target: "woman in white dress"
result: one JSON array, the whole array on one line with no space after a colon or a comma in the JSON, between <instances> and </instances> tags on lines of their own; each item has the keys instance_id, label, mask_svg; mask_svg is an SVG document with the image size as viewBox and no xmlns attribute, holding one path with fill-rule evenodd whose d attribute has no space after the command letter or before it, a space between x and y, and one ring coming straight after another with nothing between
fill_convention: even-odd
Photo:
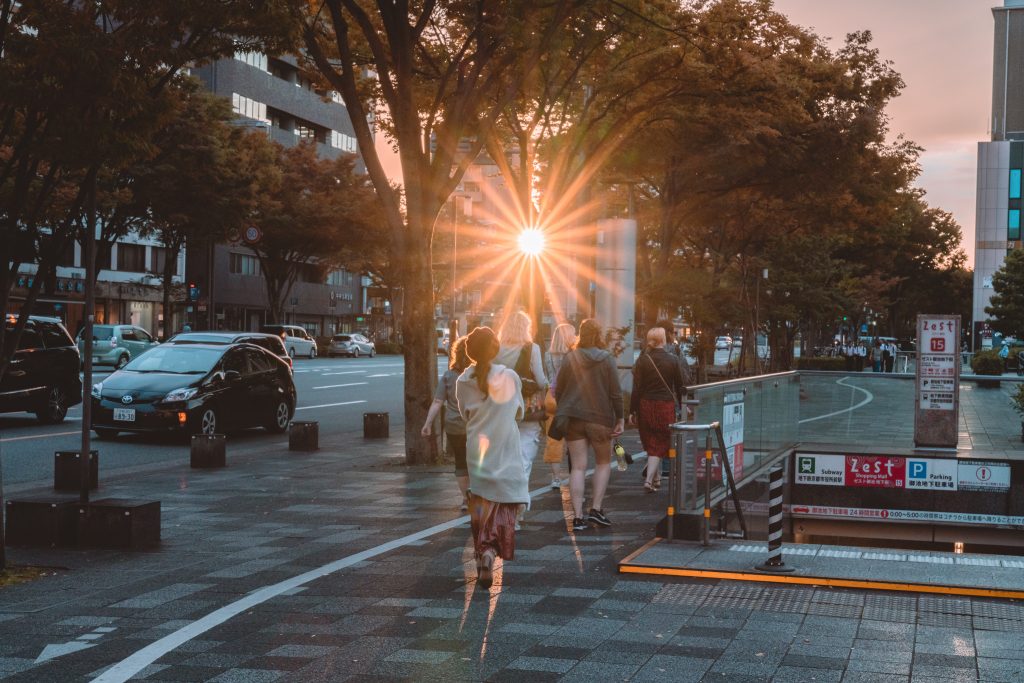
<instances>
[{"instance_id":1,"label":"woman in white dress","mask_svg":"<svg viewBox=\"0 0 1024 683\"><path fill-rule=\"evenodd\" d=\"M467 436L466 449L470 488L469 507L477 564L479 586L489 588L492 582L492 570L495 556L510 562L514 557L516 516L529 500L528 484L520 453L519 430L515 423L524 410L520 379L515 372L501 365L492 363L499 349L497 337L489 327L472 330L467 339L467 354L474 363L461 374L456 385L456 394L460 411L466 422Z\"/></svg>"}]
</instances>

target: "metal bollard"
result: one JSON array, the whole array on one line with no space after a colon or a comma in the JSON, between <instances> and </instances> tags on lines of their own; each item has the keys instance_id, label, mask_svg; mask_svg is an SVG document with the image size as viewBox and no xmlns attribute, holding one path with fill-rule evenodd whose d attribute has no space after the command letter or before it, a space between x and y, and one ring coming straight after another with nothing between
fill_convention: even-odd
<instances>
[{"instance_id":1,"label":"metal bollard","mask_svg":"<svg viewBox=\"0 0 1024 683\"><path fill-rule=\"evenodd\" d=\"M703 524L702 543L705 547L710 545L710 527L711 505L711 485L712 463L712 438L711 431L709 429L706 434L705 449L705 500L703 514Z\"/></svg>"},{"instance_id":2,"label":"metal bollard","mask_svg":"<svg viewBox=\"0 0 1024 683\"><path fill-rule=\"evenodd\" d=\"M674 527L675 505L677 494L678 462L677 457L677 450L676 446L681 438L678 434L673 434L672 439L672 444L669 449L668 456L670 467L668 494L667 519L667 528L668 542L674 541Z\"/></svg>"},{"instance_id":3,"label":"metal bollard","mask_svg":"<svg viewBox=\"0 0 1024 683\"><path fill-rule=\"evenodd\" d=\"M783 523L783 465L777 465L770 470L769 503L768 546L768 558L764 563L756 566L758 570L769 572L791 572L795 570L785 565L782 558L781 542Z\"/></svg>"}]
</instances>

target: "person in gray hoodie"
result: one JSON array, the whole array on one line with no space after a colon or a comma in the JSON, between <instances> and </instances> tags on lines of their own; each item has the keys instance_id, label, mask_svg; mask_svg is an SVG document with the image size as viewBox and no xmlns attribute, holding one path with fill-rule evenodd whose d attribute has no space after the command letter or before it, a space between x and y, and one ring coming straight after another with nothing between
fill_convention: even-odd
<instances>
[{"instance_id":1,"label":"person in gray hoodie","mask_svg":"<svg viewBox=\"0 0 1024 683\"><path fill-rule=\"evenodd\" d=\"M572 467L570 478L570 494L574 510L573 531L586 530L590 524L605 527L612 526L603 510L603 500L610 477L612 449L612 440L622 434L624 427L624 409L615 358L605 347L601 326L596 320L588 319L581 322L578 340L575 347L563 360L555 383L556 415L567 418L566 436ZM583 514L585 475L587 464L588 446L594 449L595 457L592 506L586 518Z\"/></svg>"}]
</instances>

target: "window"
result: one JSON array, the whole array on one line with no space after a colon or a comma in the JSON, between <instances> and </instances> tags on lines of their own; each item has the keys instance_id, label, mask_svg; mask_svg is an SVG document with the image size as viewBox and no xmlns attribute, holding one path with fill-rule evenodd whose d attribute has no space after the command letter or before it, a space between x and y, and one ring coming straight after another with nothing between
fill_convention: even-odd
<instances>
[{"instance_id":1,"label":"window","mask_svg":"<svg viewBox=\"0 0 1024 683\"><path fill-rule=\"evenodd\" d=\"M1008 217L1008 231L1007 236L1009 240L1016 240L1020 239L1020 209L1009 210Z\"/></svg>"},{"instance_id":2,"label":"window","mask_svg":"<svg viewBox=\"0 0 1024 683\"><path fill-rule=\"evenodd\" d=\"M329 143L331 147L342 150L347 152L356 153L358 149L358 145L355 138L346 134L337 131L331 130Z\"/></svg>"},{"instance_id":3,"label":"window","mask_svg":"<svg viewBox=\"0 0 1024 683\"><path fill-rule=\"evenodd\" d=\"M120 243L118 245L117 269L120 271L141 272L145 272L145 255L146 247L141 245Z\"/></svg>"},{"instance_id":4,"label":"window","mask_svg":"<svg viewBox=\"0 0 1024 683\"><path fill-rule=\"evenodd\" d=\"M120 331L120 337L121 341L128 341L130 342L139 341L136 332L134 328L122 328Z\"/></svg>"},{"instance_id":5,"label":"window","mask_svg":"<svg viewBox=\"0 0 1024 683\"><path fill-rule=\"evenodd\" d=\"M112 270L112 245L96 243L96 248L95 265L97 272L101 270ZM86 267L85 260L85 250L83 245L82 251L83 259L82 267Z\"/></svg>"},{"instance_id":6,"label":"window","mask_svg":"<svg viewBox=\"0 0 1024 683\"><path fill-rule=\"evenodd\" d=\"M330 272L327 277L327 285L339 286L352 285L354 279L353 274L344 270L336 270Z\"/></svg>"},{"instance_id":7,"label":"window","mask_svg":"<svg viewBox=\"0 0 1024 683\"><path fill-rule=\"evenodd\" d=\"M319 323L309 323L303 322L301 329L297 330L303 338L310 340L314 337L319 335Z\"/></svg>"},{"instance_id":8,"label":"window","mask_svg":"<svg viewBox=\"0 0 1024 683\"><path fill-rule=\"evenodd\" d=\"M1017 199L1021 198L1021 179L1022 169L1010 169L1009 190L1009 198L1013 199Z\"/></svg>"},{"instance_id":9,"label":"window","mask_svg":"<svg viewBox=\"0 0 1024 683\"><path fill-rule=\"evenodd\" d=\"M235 349L228 352L224 357L222 364L223 371L235 371L242 375L248 374L248 368L245 357L240 349Z\"/></svg>"},{"instance_id":10,"label":"window","mask_svg":"<svg viewBox=\"0 0 1024 683\"><path fill-rule=\"evenodd\" d=\"M43 348L42 339L40 335L34 326L25 326L18 342L17 351L35 350ZM6 330L7 336L6 335L8 349L10 346L10 342L13 338L13 326L8 326Z\"/></svg>"},{"instance_id":11,"label":"window","mask_svg":"<svg viewBox=\"0 0 1024 683\"><path fill-rule=\"evenodd\" d=\"M273 369L270 361L264 353L255 349L245 349L245 353L248 359L249 366L253 372L263 372Z\"/></svg>"},{"instance_id":12,"label":"window","mask_svg":"<svg viewBox=\"0 0 1024 683\"><path fill-rule=\"evenodd\" d=\"M164 247L154 247L151 247L151 255L149 272L159 275L163 274L166 261L170 251ZM176 263L172 270L172 275L177 273Z\"/></svg>"},{"instance_id":13,"label":"window","mask_svg":"<svg viewBox=\"0 0 1024 683\"><path fill-rule=\"evenodd\" d=\"M234 112L242 116L270 125L271 121L268 117L266 104L238 94L239 93L232 93L232 107Z\"/></svg>"},{"instance_id":14,"label":"window","mask_svg":"<svg viewBox=\"0 0 1024 683\"><path fill-rule=\"evenodd\" d=\"M259 52L236 52L234 56L235 59L261 70L269 73L268 62L267 55Z\"/></svg>"},{"instance_id":15,"label":"window","mask_svg":"<svg viewBox=\"0 0 1024 683\"><path fill-rule=\"evenodd\" d=\"M252 276L258 276L260 272L258 259L254 256L235 253L231 253L229 260L229 272L237 274Z\"/></svg>"},{"instance_id":16,"label":"window","mask_svg":"<svg viewBox=\"0 0 1024 683\"><path fill-rule=\"evenodd\" d=\"M301 139L316 139L316 132L314 128L298 123L296 123L293 130L294 134Z\"/></svg>"},{"instance_id":17,"label":"window","mask_svg":"<svg viewBox=\"0 0 1024 683\"><path fill-rule=\"evenodd\" d=\"M73 346L74 343L61 327L53 323L40 323L39 327L41 332L43 342L47 348L58 348L62 347Z\"/></svg>"},{"instance_id":18,"label":"window","mask_svg":"<svg viewBox=\"0 0 1024 683\"><path fill-rule=\"evenodd\" d=\"M148 343L153 341L153 338L144 330L140 328L133 328L138 341L144 342Z\"/></svg>"}]
</instances>

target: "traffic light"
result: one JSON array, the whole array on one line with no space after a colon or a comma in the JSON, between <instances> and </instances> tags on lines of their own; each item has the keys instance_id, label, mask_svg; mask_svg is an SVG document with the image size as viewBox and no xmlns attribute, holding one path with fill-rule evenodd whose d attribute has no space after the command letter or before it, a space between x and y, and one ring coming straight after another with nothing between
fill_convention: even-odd
<instances>
[{"instance_id":1,"label":"traffic light","mask_svg":"<svg viewBox=\"0 0 1024 683\"><path fill-rule=\"evenodd\" d=\"M847 322L848 320L848 316L846 315L845 314L842 318L843 322Z\"/></svg>"},{"instance_id":2,"label":"traffic light","mask_svg":"<svg viewBox=\"0 0 1024 683\"><path fill-rule=\"evenodd\" d=\"M190 301L194 301L198 300L199 296L199 286L195 283L189 283L188 288L188 295Z\"/></svg>"}]
</instances>

